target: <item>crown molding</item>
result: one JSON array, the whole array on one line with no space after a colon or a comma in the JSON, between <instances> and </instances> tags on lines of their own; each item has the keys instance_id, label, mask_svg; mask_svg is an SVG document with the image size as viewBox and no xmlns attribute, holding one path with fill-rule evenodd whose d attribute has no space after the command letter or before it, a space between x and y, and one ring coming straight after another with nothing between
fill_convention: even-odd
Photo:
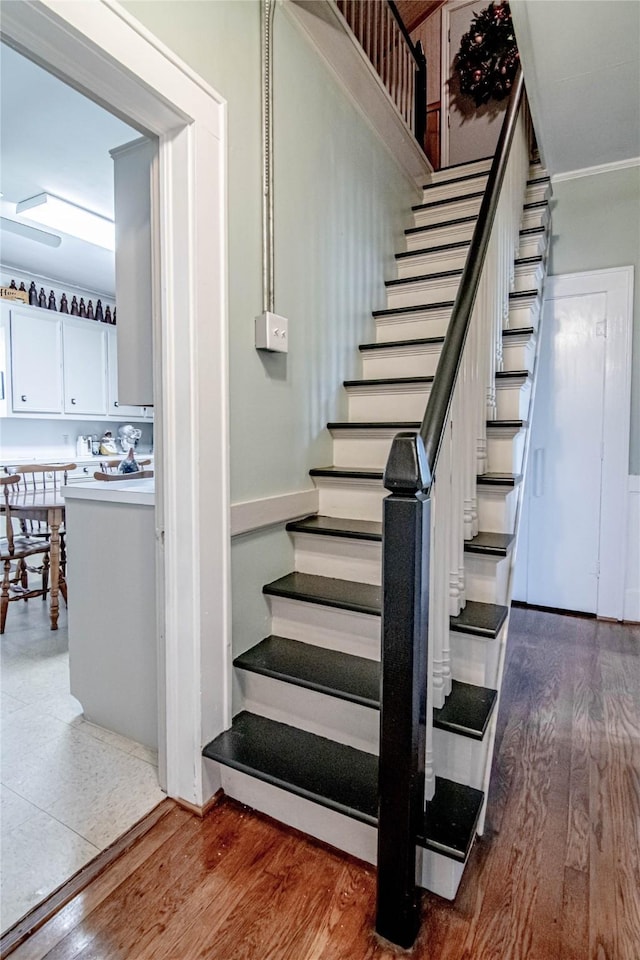
<instances>
[{"instance_id":1,"label":"crown molding","mask_svg":"<svg viewBox=\"0 0 640 960\"><path fill-rule=\"evenodd\" d=\"M580 178L632 168L640 165L640 156L632 158L575 170L552 175L551 180L552 184Z\"/></svg>"}]
</instances>

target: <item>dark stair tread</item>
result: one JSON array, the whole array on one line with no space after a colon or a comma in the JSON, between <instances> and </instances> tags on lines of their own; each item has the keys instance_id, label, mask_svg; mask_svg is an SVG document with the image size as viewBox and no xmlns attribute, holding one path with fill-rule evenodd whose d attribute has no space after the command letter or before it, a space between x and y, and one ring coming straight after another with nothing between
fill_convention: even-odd
<instances>
[{"instance_id":1,"label":"dark stair tread","mask_svg":"<svg viewBox=\"0 0 640 960\"><path fill-rule=\"evenodd\" d=\"M515 537L513 534L508 534L492 532L484 532L480 531L473 539L464 541L464 551L468 553L480 554L484 555L506 557L512 547Z\"/></svg>"},{"instance_id":2,"label":"dark stair tread","mask_svg":"<svg viewBox=\"0 0 640 960\"><path fill-rule=\"evenodd\" d=\"M326 427L330 430L335 429L360 431L368 429L378 429L385 428L408 431L421 429L421 421L340 421L338 422L329 422ZM521 429L527 426L527 421L516 419L508 420L486 420L486 428L511 429L516 427Z\"/></svg>"},{"instance_id":3,"label":"dark stair tread","mask_svg":"<svg viewBox=\"0 0 640 960\"><path fill-rule=\"evenodd\" d=\"M537 208L548 207L549 203L548 200L541 200L537 201L534 201L523 204L523 209L533 209Z\"/></svg>"},{"instance_id":4,"label":"dark stair tread","mask_svg":"<svg viewBox=\"0 0 640 960\"><path fill-rule=\"evenodd\" d=\"M487 639L494 639L498 634L508 614L508 607L500 605L467 600L465 607L457 617L450 617L450 629L455 631L483 637Z\"/></svg>"},{"instance_id":5,"label":"dark stair tread","mask_svg":"<svg viewBox=\"0 0 640 960\"><path fill-rule=\"evenodd\" d=\"M493 486L510 486L514 487L520 483L521 479L521 475L504 472L488 472L477 476L476 481L478 485Z\"/></svg>"},{"instance_id":6,"label":"dark stair tread","mask_svg":"<svg viewBox=\"0 0 640 960\"><path fill-rule=\"evenodd\" d=\"M416 839L419 845L461 862L465 861L475 838L478 820L481 812L484 795L482 791L437 776L434 796L426 805L423 834Z\"/></svg>"},{"instance_id":7,"label":"dark stair tread","mask_svg":"<svg viewBox=\"0 0 640 960\"><path fill-rule=\"evenodd\" d=\"M410 235L425 231L467 223L468 223L478 220L478 215L471 215L463 217L451 219L421 226L417 226L405 229L405 235Z\"/></svg>"},{"instance_id":8,"label":"dark stair tread","mask_svg":"<svg viewBox=\"0 0 640 960\"><path fill-rule=\"evenodd\" d=\"M371 615L380 615L381 590L379 586L358 582L303 573L294 571L264 586L262 591L267 595L285 597L304 602L314 603Z\"/></svg>"},{"instance_id":9,"label":"dark stair tread","mask_svg":"<svg viewBox=\"0 0 640 960\"><path fill-rule=\"evenodd\" d=\"M360 344L359 349L362 352L379 350L402 347L417 346L440 343L444 342L444 336L439 337L421 338L415 338L406 340Z\"/></svg>"},{"instance_id":10,"label":"dark stair tread","mask_svg":"<svg viewBox=\"0 0 640 960\"><path fill-rule=\"evenodd\" d=\"M503 338L507 337L507 338L519 336L525 334L531 336L535 331L533 326L529 326L527 327L511 328L503 330L502 334Z\"/></svg>"},{"instance_id":11,"label":"dark stair tread","mask_svg":"<svg viewBox=\"0 0 640 960\"><path fill-rule=\"evenodd\" d=\"M409 259L416 256L451 250L455 250L470 246L470 239L461 241L424 248L417 250L403 252L395 254L395 260Z\"/></svg>"},{"instance_id":12,"label":"dark stair tread","mask_svg":"<svg viewBox=\"0 0 640 960\"><path fill-rule=\"evenodd\" d=\"M422 313L432 311L434 312L439 310L453 308L455 301L446 301L441 302L416 306L406 306L373 311L372 316L375 318L386 316L392 316L405 315L413 313Z\"/></svg>"},{"instance_id":13,"label":"dark stair tread","mask_svg":"<svg viewBox=\"0 0 640 960\"><path fill-rule=\"evenodd\" d=\"M328 467L311 468L309 472L310 476L343 478L348 479L382 480L383 475L383 471L379 469L367 468L326 466Z\"/></svg>"},{"instance_id":14,"label":"dark stair tread","mask_svg":"<svg viewBox=\"0 0 640 960\"><path fill-rule=\"evenodd\" d=\"M204 756L372 826L377 826L378 786L378 760L376 756L247 712L243 712L234 718L232 727L217 737L202 750ZM426 804L423 827L416 842L420 845L460 861L465 860L475 835L475 830L483 799L482 792L437 776L434 798Z\"/></svg>"},{"instance_id":15,"label":"dark stair tread","mask_svg":"<svg viewBox=\"0 0 640 960\"><path fill-rule=\"evenodd\" d=\"M344 381L343 386L348 389L351 387L365 386L402 385L414 385L418 386L432 383L434 379L433 374L432 376L416 377L369 378L365 379Z\"/></svg>"},{"instance_id":16,"label":"dark stair tread","mask_svg":"<svg viewBox=\"0 0 640 960\"><path fill-rule=\"evenodd\" d=\"M418 211L431 208L444 206L455 203L469 200L482 198L484 194L484 191L476 191L454 197L446 198L438 200L420 203L412 206L412 211Z\"/></svg>"},{"instance_id":17,"label":"dark stair tread","mask_svg":"<svg viewBox=\"0 0 640 960\"><path fill-rule=\"evenodd\" d=\"M203 755L336 811L373 826L377 825L377 798L378 760L376 756L296 728L243 711L234 718L232 727L217 737L203 749Z\"/></svg>"},{"instance_id":18,"label":"dark stair tread","mask_svg":"<svg viewBox=\"0 0 640 960\"><path fill-rule=\"evenodd\" d=\"M429 190L444 186L480 178L481 177L488 177L490 171L481 171L459 176L454 176L450 178L441 179L429 184L424 184L422 188L424 190Z\"/></svg>"},{"instance_id":19,"label":"dark stair tread","mask_svg":"<svg viewBox=\"0 0 640 960\"><path fill-rule=\"evenodd\" d=\"M434 710L434 727L482 741L486 730L497 699L497 691L492 689L462 682L453 679L451 692L447 698L443 707Z\"/></svg>"},{"instance_id":20,"label":"dark stair tread","mask_svg":"<svg viewBox=\"0 0 640 960\"><path fill-rule=\"evenodd\" d=\"M539 290L535 289L530 289L530 290L510 292L509 297L510 300L528 299L532 297L539 298L540 294Z\"/></svg>"},{"instance_id":21,"label":"dark stair tread","mask_svg":"<svg viewBox=\"0 0 640 960\"><path fill-rule=\"evenodd\" d=\"M521 265L538 264L538 265L542 263L544 259L542 255L534 255L534 256L515 258L514 263L516 266Z\"/></svg>"},{"instance_id":22,"label":"dark stair tread","mask_svg":"<svg viewBox=\"0 0 640 960\"><path fill-rule=\"evenodd\" d=\"M381 522L357 519L339 518L319 515L315 515L297 521L289 522L286 526L287 531L339 537L352 539L381 541L382 531L382 526Z\"/></svg>"},{"instance_id":23,"label":"dark stair tread","mask_svg":"<svg viewBox=\"0 0 640 960\"><path fill-rule=\"evenodd\" d=\"M550 182L550 176L547 174L541 174L541 175L530 178L527 181L527 186L529 186L545 182Z\"/></svg>"},{"instance_id":24,"label":"dark stair tread","mask_svg":"<svg viewBox=\"0 0 640 960\"><path fill-rule=\"evenodd\" d=\"M525 369L521 370L513 371L496 371L495 378L500 380L517 379L525 378L529 379L531 376L531 372Z\"/></svg>"},{"instance_id":25,"label":"dark stair tread","mask_svg":"<svg viewBox=\"0 0 640 960\"><path fill-rule=\"evenodd\" d=\"M521 236L527 236L539 233L546 233L546 226L537 226L523 229L522 228L519 232Z\"/></svg>"},{"instance_id":26,"label":"dark stair tread","mask_svg":"<svg viewBox=\"0 0 640 960\"><path fill-rule=\"evenodd\" d=\"M426 281L432 281L449 278L461 277L463 271L459 269L435 272L412 277L408 277L385 281L385 287L395 287L417 282Z\"/></svg>"},{"instance_id":27,"label":"dark stair tread","mask_svg":"<svg viewBox=\"0 0 640 960\"><path fill-rule=\"evenodd\" d=\"M233 660L236 667L295 684L309 689L375 709L380 709L380 683L379 662L368 659L278 636L269 636L251 649Z\"/></svg>"}]
</instances>

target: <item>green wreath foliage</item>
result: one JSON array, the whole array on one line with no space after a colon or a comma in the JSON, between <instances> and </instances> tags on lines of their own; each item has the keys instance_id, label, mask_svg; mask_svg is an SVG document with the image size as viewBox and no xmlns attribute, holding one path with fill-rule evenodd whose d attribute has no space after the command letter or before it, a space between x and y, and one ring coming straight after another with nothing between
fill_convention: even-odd
<instances>
[{"instance_id":1,"label":"green wreath foliage","mask_svg":"<svg viewBox=\"0 0 640 960\"><path fill-rule=\"evenodd\" d=\"M511 90L519 62L519 57L509 4L505 2L493 2L479 14L475 13L469 32L462 37L460 49L455 59L454 66L459 76L461 92L473 98L477 108L491 99L500 100L507 96Z\"/></svg>"}]
</instances>

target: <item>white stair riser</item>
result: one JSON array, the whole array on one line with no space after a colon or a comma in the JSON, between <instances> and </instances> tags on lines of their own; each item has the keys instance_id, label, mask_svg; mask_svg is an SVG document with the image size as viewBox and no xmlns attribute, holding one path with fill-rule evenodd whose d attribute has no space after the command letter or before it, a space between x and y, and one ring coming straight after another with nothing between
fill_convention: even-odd
<instances>
[{"instance_id":1,"label":"white stair riser","mask_svg":"<svg viewBox=\"0 0 640 960\"><path fill-rule=\"evenodd\" d=\"M380 481L362 483L349 480L315 477L314 480L319 490L319 514L328 516L378 521L382 521L382 501L387 494Z\"/></svg>"},{"instance_id":2,"label":"white stair riser","mask_svg":"<svg viewBox=\"0 0 640 960\"><path fill-rule=\"evenodd\" d=\"M540 179L528 185L525 194L525 203L535 202L542 200L547 200L551 195L550 182Z\"/></svg>"},{"instance_id":3,"label":"white stair riser","mask_svg":"<svg viewBox=\"0 0 640 960\"><path fill-rule=\"evenodd\" d=\"M464 267L468 250L468 244L459 249L419 254L409 258L404 258L396 260L396 274L399 279L419 276L429 273L443 272L449 270L459 270Z\"/></svg>"},{"instance_id":4,"label":"white stair riser","mask_svg":"<svg viewBox=\"0 0 640 960\"><path fill-rule=\"evenodd\" d=\"M471 172L467 172L464 176L467 178L472 176L472 179L461 179L439 184L434 183L423 190L423 203L427 203L444 199L451 199L461 195L473 192L485 190L488 176L488 173L478 176L473 177Z\"/></svg>"},{"instance_id":5,"label":"white stair riser","mask_svg":"<svg viewBox=\"0 0 640 960\"><path fill-rule=\"evenodd\" d=\"M541 298L539 296L530 298L511 300L509 308L509 318L508 329L514 329L533 326L537 330L541 307Z\"/></svg>"},{"instance_id":6,"label":"white stair riser","mask_svg":"<svg viewBox=\"0 0 640 960\"><path fill-rule=\"evenodd\" d=\"M369 659L380 660L380 617L286 598L269 597L272 612L271 631L273 635L298 640L303 639L305 643Z\"/></svg>"},{"instance_id":7,"label":"white stair riser","mask_svg":"<svg viewBox=\"0 0 640 960\"><path fill-rule=\"evenodd\" d=\"M387 287L387 309L448 302L454 301L458 290L460 277L457 275L452 278L434 279L409 281L398 287Z\"/></svg>"},{"instance_id":8,"label":"white stair riser","mask_svg":"<svg viewBox=\"0 0 640 960\"><path fill-rule=\"evenodd\" d=\"M503 338L503 371L513 371L526 370L532 373L535 360L535 336L520 339L512 338Z\"/></svg>"},{"instance_id":9,"label":"white stair riser","mask_svg":"<svg viewBox=\"0 0 640 960\"><path fill-rule=\"evenodd\" d=\"M516 433L489 427L487 431L488 472L504 472L518 474L522 472L525 435L524 429Z\"/></svg>"},{"instance_id":10,"label":"white stair riser","mask_svg":"<svg viewBox=\"0 0 640 960\"><path fill-rule=\"evenodd\" d=\"M543 206L530 209L523 209L521 224L521 229L528 229L534 227L547 226L549 219L549 213L548 206Z\"/></svg>"},{"instance_id":11,"label":"white stair riser","mask_svg":"<svg viewBox=\"0 0 640 960\"><path fill-rule=\"evenodd\" d=\"M441 341L433 344L421 345L414 345L404 348L385 348L378 350L365 351L362 355L362 379L380 378L434 376L442 345Z\"/></svg>"},{"instance_id":12,"label":"white stair riser","mask_svg":"<svg viewBox=\"0 0 640 960\"><path fill-rule=\"evenodd\" d=\"M466 552L464 560L465 578L465 591L467 600L506 605L508 592L508 580L510 565L510 556L501 558Z\"/></svg>"},{"instance_id":13,"label":"white stair riser","mask_svg":"<svg viewBox=\"0 0 640 960\"><path fill-rule=\"evenodd\" d=\"M520 240L517 256L519 258L544 255L547 244L547 237L545 232L539 234L523 235Z\"/></svg>"},{"instance_id":14,"label":"white stair riser","mask_svg":"<svg viewBox=\"0 0 640 960\"><path fill-rule=\"evenodd\" d=\"M377 829L361 822L231 768L218 764L222 787L226 795L287 825L364 861L375 865L377 858ZM416 852L416 881L418 885L450 900L455 898L464 868L463 864L437 853L418 848Z\"/></svg>"},{"instance_id":15,"label":"white stair riser","mask_svg":"<svg viewBox=\"0 0 640 960\"><path fill-rule=\"evenodd\" d=\"M491 167L492 158L485 158L457 166L445 167L437 171L432 172L429 179L428 183L436 183L453 178L468 176L477 173L488 173ZM529 175L529 179L537 174L534 173ZM534 169L539 172L539 166Z\"/></svg>"},{"instance_id":16,"label":"white stair riser","mask_svg":"<svg viewBox=\"0 0 640 960\"><path fill-rule=\"evenodd\" d=\"M376 318L376 342L392 342L415 339L445 336L449 324L451 313L451 308L420 313L418 312L390 317Z\"/></svg>"},{"instance_id":17,"label":"white stair riser","mask_svg":"<svg viewBox=\"0 0 640 960\"><path fill-rule=\"evenodd\" d=\"M298 572L377 585L381 583L381 545L379 541L358 540L350 538L297 533L293 534L295 553L295 568Z\"/></svg>"},{"instance_id":18,"label":"white stair riser","mask_svg":"<svg viewBox=\"0 0 640 960\"><path fill-rule=\"evenodd\" d=\"M348 419L352 422L366 422L390 420L422 421L431 388L430 384L420 388L411 389L403 386L390 386L380 387L378 391L373 386L361 391L348 392ZM523 384L497 380L496 387L497 419L527 419L530 399L530 385L528 381Z\"/></svg>"},{"instance_id":19,"label":"white stair riser","mask_svg":"<svg viewBox=\"0 0 640 960\"><path fill-rule=\"evenodd\" d=\"M450 646L452 669L453 676L461 681L495 689L497 681L500 646L498 639L487 640L467 634L450 631Z\"/></svg>"},{"instance_id":20,"label":"white stair riser","mask_svg":"<svg viewBox=\"0 0 640 960\"><path fill-rule=\"evenodd\" d=\"M399 429L387 436L367 437L363 435L355 437L340 435L335 431L333 443L333 463L339 467L356 467L385 469L394 435L402 431ZM516 438L511 435L505 437L495 435L499 432L495 429L493 435L487 434L488 470L496 472L503 471L517 473L521 470L524 431L520 431Z\"/></svg>"},{"instance_id":21,"label":"white stair riser","mask_svg":"<svg viewBox=\"0 0 640 960\"><path fill-rule=\"evenodd\" d=\"M541 291L544 275L544 263L540 262L532 265L526 265L520 264L515 266L513 289L514 292L533 290Z\"/></svg>"},{"instance_id":22,"label":"white stair riser","mask_svg":"<svg viewBox=\"0 0 640 960\"><path fill-rule=\"evenodd\" d=\"M433 738L434 768L438 776L479 789L483 789L488 740L486 736L481 740L477 740L434 727Z\"/></svg>"},{"instance_id":23,"label":"white stair riser","mask_svg":"<svg viewBox=\"0 0 640 960\"><path fill-rule=\"evenodd\" d=\"M439 226L433 226L429 229L405 234L405 251L413 251L423 249L427 247L436 246L463 241L470 241L474 231L477 220L474 214L474 219L463 223L456 223Z\"/></svg>"},{"instance_id":24,"label":"white stair riser","mask_svg":"<svg viewBox=\"0 0 640 960\"><path fill-rule=\"evenodd\" d=\"M505 380L497 379L496 386L497 419L501 420L516 419L528 420L531 394L531 384L529 380L522 383L516 383Z\"/></svg>"},{"instance_id":25,"label":"white stair riser","mask_svg":"<svg viewBox=\"0 0 640 960\"><path fill-rule=\"evenodd\" d=\"M237 670L244 709L264 717L373 754L378 755L380 714L379 710L290 683L248 671Z\"/></svg>"},{"instance_id":26,"label":"white stair riser","mask_svg":"<svg viewBox=\"0 0 640 960\"><path fill-rule=\"evenodd\" d=\"M518 487L509 487L491 486L479 484L477 488L478 519L479 529L485 532L492 532L513 534L514 530L518 493Z\"/></svg>"},{"instance_id":27,"label":"white stair riser","mask_svg":"<svg viewBox=\"0 0 640 960\"><path fill-rule=\"evenodd\" d=\"M473 197L469 199L463 199L426 207L413 211L414 226L426 226L440 223L469 216L477 216L480 207L481 197Z\"/></svg>"}]
</instances>

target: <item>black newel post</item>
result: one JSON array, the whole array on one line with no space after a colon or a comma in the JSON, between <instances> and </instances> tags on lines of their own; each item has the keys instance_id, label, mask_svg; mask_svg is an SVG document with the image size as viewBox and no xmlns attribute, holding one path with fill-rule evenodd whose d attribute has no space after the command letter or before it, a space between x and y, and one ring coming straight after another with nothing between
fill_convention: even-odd
<instances>
[{"instance_id":1,"label":"black newel post","mask_svg":"<svg viewBox=\"0 0 640 960\"><path fill-rule=\"evenodd\" d=\"M425 145L424 143L427 119L427 63L422 44L419 40L415 47L416 63L417 61L415 84L415 137L423 150Z\"/></svg>"},{"instance_id":2,"label":"black newel post","mask_svg":"<svg viewBox=\"0 0 640 960\"><path fill-rule=\"evenodd\" d=\"M415 858L416 838L424 813L424 767L425 763L430 524L430 500L427 492L431 481L421 436L413 434L400 434L394 439L383 482L390 495L384 501L383 526L382 675L380 735L377 900L376 930L381 936L406 948L412 944L418 931L420 919L418 892L415 880Z\"/></svg>"}]
</instances>

